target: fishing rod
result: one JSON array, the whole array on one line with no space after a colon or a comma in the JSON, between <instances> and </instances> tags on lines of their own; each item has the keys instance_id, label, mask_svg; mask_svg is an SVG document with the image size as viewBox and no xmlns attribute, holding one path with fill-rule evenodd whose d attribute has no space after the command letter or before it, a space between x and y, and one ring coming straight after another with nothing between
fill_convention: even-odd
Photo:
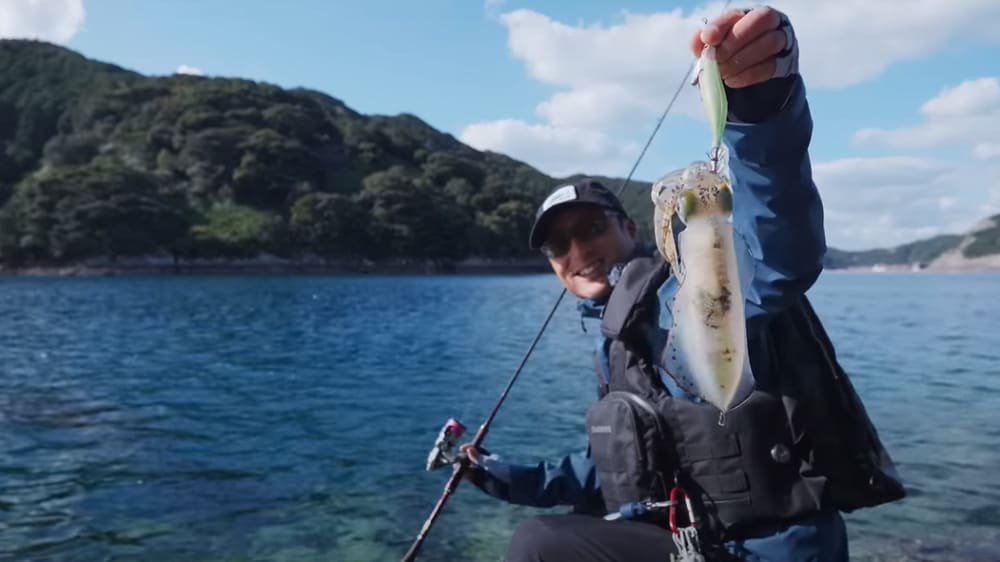
<instances>
[{"instance_id":1,"label":"fishing rod","mask_svg":"<svg viewBox=\"0 0 1000 562\"><path fill-rule=\"evenodd\" d=\"M565 295L567 289L563 288L540 328L487 418L479 428L471 444L477 450L484 440L489 428L510 391ZM433 524L438 517L446 502L456 488L470 462L466 456L460 455L454 462L453 472L446 484L443 492L410 548L401 561L412 562L416 557ZM456 420L450 419L445 425L428 459L428 470L432 470L448 460L450 451L465 429Z\"/></svg>"},{"instance_id":2,"label":"fishing rod","mask_svg":"<svg viewBox=\"0 0 1000 562\"><path fill-rule=\"evenodd\" d=\"M453 464L453 471L435 505L409 549L400 561L405 562L414 562L434 523L440 515L446 502L454 492L470 463L466 455L453 455L452 450L465 429L456 419L449 419L442 429L428 457L427 471ZM470 443L473 448L478 449L484 440L493 421L557 310L567 291L563 288L522 358L486 419L479 428L474 438ZM662 113L627 176L618 187L615 194L619 198L631 180L637 168L683 89L687 84L696 63L693 59L668 104ZM731 1L727 0L721 11L727 8Z\"/></svg>"},{"instance_id":3,"label":"fishing rod","mask_svg":"<svg viewBox=\"0 0 1000 562\"><path fill-rule=\"evenodd\" d=\"M456 458L451 456L451 451L464 431L464 426L450 418L442 429L436 442L429 455L427 469L432 470L446 465L450 461L453 465L453 473L446 483L442 493L411 546L402 559L402 562L411 562L415 560L432 526L439 516L446 502L454 492L470 462L466 456L460 455ZM492 423L545 331L566 293L567 289L563 288L521 360L486 419L479 428L471 444L477 450L484 440ZM693 68L693 62L666 109L660 117L653 131L628 175L615 192L619 197L629 182L656 134L686 83Z\"/></svg>"}]
</instances>

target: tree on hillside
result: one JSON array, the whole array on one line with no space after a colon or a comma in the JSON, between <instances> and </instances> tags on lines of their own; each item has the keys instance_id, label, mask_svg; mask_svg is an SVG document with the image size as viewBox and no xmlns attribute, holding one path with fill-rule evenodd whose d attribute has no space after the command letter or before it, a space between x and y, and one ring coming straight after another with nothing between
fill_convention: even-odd
<instances>
[{"instance_id":1,"label":"tree on hillside","mask_svg":"<svg viewBox=\"0 0 1000 562\"><path fill-rule=\"evenodd\" d=\"M369 240L368 214L365 208L353 197L341 194L321 193L310 193L298 199L292 207L289 222L292 236L307 250L320 256L329 257L361 257L365 255Z\"/></svg>"},{"instance_id":2,"label":"tree on hillside","mask_svg":"<svg viewBox=\"0 0 1000 562\"><path fill-rule=\"evenodd\" d=\"M438 191L430 188L419 177L399 165L383 172L377 172L365 178L360 200L370 214L371 243L368 254L373 257L411 257L437 259L459 259L467 255L469 248L468 238L472 228L472 220L455 202Z\"/></svg>"},{"instance_id":3,"label":"tree on hillside","mask_svg":"<svg viewBox=\"0 0 1000 562\"><path fill-rule=\"evenodd\" d=\"M172 253L176 250L175 243L188 229L188 219L178 205L160 195L157 182L153 176L124 167L114 162L96 161L92 164L59 168L38 173L21 183L2 212L2 259L18 262L47 260L64 261L96 256L116 257L166 253Z\"/></svg>"}]
</instances>

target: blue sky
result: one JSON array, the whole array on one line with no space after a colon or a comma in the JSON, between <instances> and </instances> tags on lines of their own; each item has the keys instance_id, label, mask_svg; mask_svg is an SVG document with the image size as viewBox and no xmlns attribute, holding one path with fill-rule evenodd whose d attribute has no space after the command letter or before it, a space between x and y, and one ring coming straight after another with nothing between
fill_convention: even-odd
<instances>
[{"instance_id":1,"label":"blue sky","mask_svg":"<svg viewBox=\"0 0 1000 562\"><path fill-rule=\"evenodd\" d=\"M405 1L233 0L4 0L0 5L0 37L38 37L145 74L169 74L184 68L211 76L233 76L322 90L364 113L393 114L408 112L478 148L501 151L555 176L578 172L625 176L690 62L686 41L703 16L719 13L722 2L450 0ZM803 72L815 121L812 155L816 179L826 205L829 244L852 249L886 246L942 232L962 231L1000 209L1000 2L993 0L879 0L779 0L771 4L789 14L800 40ZM687 88L636 173L639 178L649 180L703 156L709 137L693 88Z\"/></svg>"}]
</instances>

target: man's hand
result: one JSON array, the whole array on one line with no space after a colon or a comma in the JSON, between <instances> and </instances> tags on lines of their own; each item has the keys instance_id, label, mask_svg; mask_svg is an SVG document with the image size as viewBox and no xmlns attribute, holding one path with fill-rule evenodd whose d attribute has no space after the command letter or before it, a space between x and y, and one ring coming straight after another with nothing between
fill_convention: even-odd
<instances>
[{"instance_id":1,"label":"man's hand","mask_svg":"<svg viewBox=\"0 0 1000 562\"><path fill-rule=\"evenodd\" d=\"M461 455L467 456L473 465L479 465L479 450L470 443L467 443L460 445L459 449Z\"/></svg>"},{"instance_id":2,"label":"man's hand","mask_svg":"<svg viewBox=\"0 0 1000 562\"><path fill-rule=\"evenodd\" d=\"M476 479L475 471L479 466L479 450L470 443L467 443L460 446L460 455L468 458L470 462L469 468L464 471L463 478L468 481L475 483Z\"/></svg>"},{"instance_id":3,"label":"man's hand","mask_svg":"<svg viewBox=\"0 0 1000 562\"><path fill-rule=\"evenodd\" d=\"M764 82L774 77L787 76L797 71L797 61L798 55L794 35L786 17L780 12L766 6L747 11L741 9L730 11L712 21L702 30L692 36L690 44L693 55L699 57L705 44L717 47L717 58L722 78L729 88L741 88Z\"/></svg>"}]
</instances>

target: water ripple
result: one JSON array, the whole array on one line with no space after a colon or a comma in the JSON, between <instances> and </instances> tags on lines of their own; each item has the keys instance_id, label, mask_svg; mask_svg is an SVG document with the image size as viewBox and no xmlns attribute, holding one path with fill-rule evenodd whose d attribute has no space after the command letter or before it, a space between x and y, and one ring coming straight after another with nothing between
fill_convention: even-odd
<instances>
[{"instance_id":1,"label":"water ripple","mask_svg":"<svg viewBox=\"0 0 1000 562\"><path fill-rule=\"evenodd\" d=\"M0 558L19 560L398 560L439 494L448 474L423 471L427 451L445 418L457 416L475 431L516 366L559 291L550 275L520 277L32 279L0 280L0 550ZM855 560L977 560L1000 551L1000 480L993 475L999 463L1000 353L992 323L1000 314L1000 282L984 276L825 275L810 295L911 490L906 501L848 515ZM531 463L583 449L583 412L595 395L589 353L597 333L583 333L572 303L563 304L496 420L486 445L509 459ZM449 503L449 524L436 526L423 552L423 560L487 560L499 557L514 526L533 510L486 501L478 491L461 489Z\"/></svg>"}]
</instances>

